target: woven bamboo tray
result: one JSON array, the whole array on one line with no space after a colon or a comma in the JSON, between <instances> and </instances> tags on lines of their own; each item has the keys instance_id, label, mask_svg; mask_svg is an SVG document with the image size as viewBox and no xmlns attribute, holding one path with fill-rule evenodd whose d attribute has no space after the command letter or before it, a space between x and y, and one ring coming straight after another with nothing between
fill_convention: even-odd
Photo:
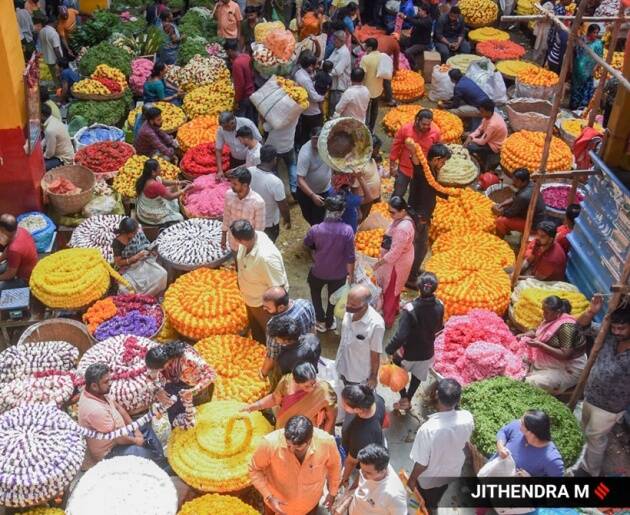
<instances>
[{"instance_id":1,"label":"woven bamboo tray","mask_svg":"<svg viewBox=\"0 0 630 515\"><path fill-rule=\"evenodd\" d=\"M119 92L108 95L85 94L72 91L72 96L77 99L80 100L108 101L120 99L124 96L124 91Z\"/></svg>"},{"instance_id":2,"label":"woven bamboo tray","mask_svg":"<svg viewBox=\"0 0 630 515\"><path fill-rule=\"evenodd\" d=\"M75 346L79 351L79 358L92 346L93 341L86 328L83 323L70 319L56 318L42 321L27 328L19 339L18 343L34 343L48 341L65 341Z\"/></svg>"},{"instance_id":3,"label":"woven bamboo tray","mask_svg":"<svg viewBox=\"0 0 630 515\"><path fill-rule=\"evenodd\" d=\"M52 205L59 214L64 215L79 213L83 208L92 198L94 185L96 180L92 171L84 166L78 165L70 165L66 166L62 166L52 169L45 174L40 182L43 190L49 198ZM66 194L58 194L48 191L48 185L59 176L70 180L73 184L81 189L80 193L70 195Z\"/></svg>"}]
</instances>

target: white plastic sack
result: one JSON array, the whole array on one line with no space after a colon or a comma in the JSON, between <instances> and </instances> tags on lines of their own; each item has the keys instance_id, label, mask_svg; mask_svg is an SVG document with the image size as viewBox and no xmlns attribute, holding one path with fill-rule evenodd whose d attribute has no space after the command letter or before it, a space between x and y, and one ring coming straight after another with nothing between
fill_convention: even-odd
<instances>
[{"instance_id":1,"label":"white plastic sack","mask_svg":"<svg viewBox=\"0 0 630 515\"><path fill-rule=\"evenodd\" d=\"M275 76L272 76L264 85L250 96L250 100L269 125L274 129L279 129L285 126L301 114L303 110L301 106L296 102L280 87L276 81Z\"/></svg>"},{"instance_id":2,"label":"white plastic sack","mask_svg":"<svg viewBox=\"0 0 630 515\"><path fill-rule=\"evenodd\" d=\"M507 89L502 74L496 70L489 78L482 88L487 95L498 105L504 105L508 102Z\"/></svg>"},{"instance_id":3,"label":"white plastic sack","mask_svg":"<svg viewBox=\"0 0 630 515\"><path fill-rule=\"evenodd\" d=\"M337 412L336 423L342 423L345 413L339 401L341 398L341 393L344 387L343 383L339 377L336 368L335 361L321 356L318 363L318 369L317 378L328 382L334 390L337 396L338 402L338 408Z\"/></svg>"},{"instance_id":4,"label":"white plastic sack","mask_svg":"<svg viewBox=\"0 0 630 515\"><path fill-rule=\"evenodd\" d=\"M465 75L472 80L497 104L504 104L508 101L507 93L507 89L501 73L496 71L494 64L488 58L483 58L479 60L471 63Z\"/></svg>"},{"instance_id":5,"label":"white plastic sack","mask_svg":"<svg viewBox=\"0 0 630 515\"><path fill-rule=\"evenodd\" d=\"M377 69L376 77L386 80L391 80L393 76L393 62L392 58L388 55L381 52L380 54L380 58Z\"/></svg>"},{"instance_id":6,"label":"white plastic sack","mask_svg":"<svg viewBox=\"0 0 630 515\"><path fill-rule=\"evenodd\" d=\"M431 87L429 90L429 99L435 102L449 100L453 97L454 91L454 86L448 74L448 71L440 71L440 65L435 65L433 68L431 80Z\"/></svg>"},{"instance_id":7,"label":"white plastic sack","mask_svg":"<svg viewBox=\"0 0 630 515\"><path fill-rule=\"evenodd\" d=\"M112 213L116 206L116 198L112 195L95 196L83 209L82 212L87 218L97 215L106 215Z\"/></svg>"},{"instance_id":8,"label":"white plastic sack","mask_svg":"<svg viewBox=\"0 0 630 515\"><path fill-rule=\"evenodd\" d=\"M516 475L516 468L514 460L510 454L508 457L504 459L498 456L488 461L479 471L477 475L481 478L484 477L512 477Z\"/></svg>"},{"instance_id":9,"label":"white plastic sack","mask_svg":"<svg viewBox=\"0 0 630 515\"><path fill-rule=\"evenodd\" d=\"M484 57L480 59L471 63L466 71L465 75L472 80L478 85L482 87L485 82L489 79L491 75L495 70L495 68L491 61L487 58Z\"/></svg>"},{"instance_id":10,"label":"white plastic sack","mask_svg":"<svg viewBox=\"0 0 630 515\"><path fill-rule=\"evenodd\" d=\"M521 98L528 98L549 100L553 97L556 91L556 86L533 86L522 83L517 77L515 84L515 90L514 97Z\"/></svg>"}]
</instances>

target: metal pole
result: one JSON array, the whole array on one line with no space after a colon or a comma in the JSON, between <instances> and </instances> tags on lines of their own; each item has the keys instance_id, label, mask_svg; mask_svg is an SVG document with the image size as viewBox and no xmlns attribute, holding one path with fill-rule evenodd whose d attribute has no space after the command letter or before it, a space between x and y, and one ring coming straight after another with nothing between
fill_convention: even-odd
<instances>
[{"instance_id":1,"label":"metal pole","mask_svg":"<svg viewBox=\"0 0 630 515\"><path fill-rule=\"evenodd\" d=\"M578 7L574 21L572 25L565 55L563 60L556 91L548 124L539 170L541 176L545 174L552 140L554 127L562 99L567 75L571 64L575 43L577 39L577 33L581 24L582 17L586 6L586 2L581 2ZM520 275L523 264L525 252L530 234L535 208L543 181L539 180L535 184L528 208L524 230L521 241L519 252L515 264L512 276L512 287L514 287Z\"/></svg>"}]
</instances>

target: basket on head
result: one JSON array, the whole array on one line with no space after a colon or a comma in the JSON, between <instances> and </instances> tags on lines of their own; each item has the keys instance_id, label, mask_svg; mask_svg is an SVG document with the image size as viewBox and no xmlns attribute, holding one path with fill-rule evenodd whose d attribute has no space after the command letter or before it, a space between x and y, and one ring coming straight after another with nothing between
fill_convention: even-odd
<instances>
[{"instance_id":1,"label":"basket on head","mask_svg":"<svg viewBox=\"0 0 630 515\"><path fill-rule=\"evenodd\" d=\"M69 319L56 318L42 321L27 328L20 337L18 343L34 343L48 341L65 341L75 346L79 351L79 357L92 346L93 341L86 328L83 324L77 321Z\"/></svg>"},{"instance_id":2,"label":"basket on head","mask_svg":"<svg viewBox=\"0 0 630 515\"><path fill-rule=\"evenodd\" d=\"M49 198L52 205L59 214L64 215L79 213L92 198L93 190L95 183L95 177L91 170L80 165L69 165L55 168L47 172L42 179L41 184L44 191ZM81 193L65 195L53 193L48 190L48 186L53 180L62 177L68 179L76 186L81 189Z\"/></svg>"}]
</instances>

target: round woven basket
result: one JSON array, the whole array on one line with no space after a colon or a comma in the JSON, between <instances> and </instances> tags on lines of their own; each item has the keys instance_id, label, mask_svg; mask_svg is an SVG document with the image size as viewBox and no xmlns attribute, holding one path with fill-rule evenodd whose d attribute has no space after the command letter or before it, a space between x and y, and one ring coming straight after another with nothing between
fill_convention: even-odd
<instances>
[{"instance_id":1,"label":"round woven basket","mask_svg":"<svg viewBox=\"0 0 630 515\"><path fill-rule=\"evenodd\" d=\"M42 179L41 184L43 190L49 198L52 205L59 214L64 215L72 214L80 212L85 205L92 199L93 190L96 180L91 170L81 165L69 165L55 168L47 172ZM62 177L70 180L73 184L81 189L81 192L73 195L66 195L53 193L48 190L48 185L55 179Z\"/></svg>"},{"instance_id":2,"label":"round woven basket","mask_svg":"<svg viewBox=\"0 0 630 515\"><path fill-rule=\"evenodd\" d=\"M166 320L166 316L162 307L163 306L157 306L159 307L161 312L162 312L162 322L155 333L151 336L147 336L145 337L153 340L159 335L163 328ZM93 343L97 343L103 340L97 340L89 331L87 327L87 325L83 324L85 328L85 329Z\"/></svg>"},{"instance_id":3,"label":"round woven basket","mask_svg":"<svg viewBox=\"0 0 630 515\"><path fill-rule=\"evenodd\" d=\"M72 96L77 99L80 100L108 101L120 99L124 96L124 91L113 93L109 95L104 95L88 94L80 93L72 91Z\"/></svg>"},{"instance_id":4,"label":"round woven basket","mask_svg":"<svg viewBox=\"0 0 630 515\"><path fill-rule=\"evenodd\" d=\"M92 345L93 341L86 328L83 323L70 319L56 318L42 321L27 328L19 339L18 343L34 343L48 341L65 341L75 346L79 351L79 357L83 355Z\"/></svg>"}]
</instances>

